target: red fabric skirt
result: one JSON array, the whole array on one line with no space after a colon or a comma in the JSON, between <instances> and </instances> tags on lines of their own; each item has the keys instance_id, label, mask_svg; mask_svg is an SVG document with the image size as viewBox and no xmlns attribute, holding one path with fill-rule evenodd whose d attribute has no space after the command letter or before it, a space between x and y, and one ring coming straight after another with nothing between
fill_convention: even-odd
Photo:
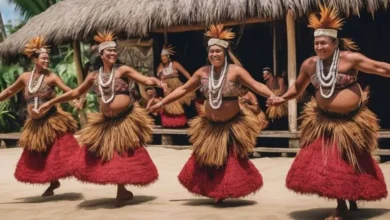
<instances>
[{"instance_id":1,"label":"red fabric skirt","mask_svg":"<svg viewBox=\"0 0 390 220\"><path fill-rule=\"evenodd\" d=\"M296 157L288 173L286 181L286 187L298 193L305 194L315 194L319 196L333 199L356 200L363 200L370 201L379 200L386 197L388 193L383 174L378 165L373 159L369 152L363 153L357 156L360 171L356 170L353 166L343 159L341 157L336 145L332 149L330 146L323 147L321 139L318 139L311 144L303 148ZM330 149L329 152L323 152L323 149Z\"/></svg>"},{"instance_id":2,"label":"red fabric skirt","mask_svg":"<svg viewBox=\"0 0 390 220\"><path fill-rule=\"evenodd\" d=\"M79 146L72 133L66 133L56 138L53 145L45 152L30 151L25 148L19 160L14 174L16 179L21 182L37 184L43 184L66 177L71 176L76 168L73 159L74 161L75 156L79 150Z\"/></svg>"},{"instance_id":3,"label":"red fabric skirt","mask_svg":"<svg viewBox=\"0 0 390 220\"><path fill-rule=\"evenodd\" d=\"M174 128L185 127L187 124L187 118L185 114L177 115L170 115L168 114L163 110L162 109L160 113L161 117L161 123L163 127L170 128Z\"/></svg>"},{"instance_id":4,"label":"red fabric skirt","mask_svg":"<svg viewBox=\"0 0 390 220\"><path fill-rule=\"evenodd\" d=\"M81 181L99 184L127 184L143 186L153 183L158 179L158 172L156 167L149 155L147 151L144 147L137 147L134 151L130 150L122 155L120 155L116 152L111 160L103 162L100 157L91 152L88 152L88 147L83 147L78 158L79 169L75 170L74 176Z\"/></svg>"},{"instance_id":5,"label":"red fabric skirt","mask_svg":"<svg viewBox=\"0 0 390 220\"><path fill-rule=\"evenodd\" d=\"M244 197L259 190L263 185L262 177L260 173L249 159L243 159L237 158L236 154L231 150L227 159L226 166L218 168L207 167L205 166L201 167L196 160L194 155L191 156L183 168L178 177L180 183L192 193L216 199L237 198Z\"/></svg>"}]
</instances>

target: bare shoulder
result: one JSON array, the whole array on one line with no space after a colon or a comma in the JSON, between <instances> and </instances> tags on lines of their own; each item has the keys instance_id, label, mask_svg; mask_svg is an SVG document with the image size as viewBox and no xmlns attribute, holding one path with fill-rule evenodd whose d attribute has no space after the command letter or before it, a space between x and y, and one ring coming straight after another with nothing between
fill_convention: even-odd
<instances>
[{"instance_id":1,"label":"bare shoulder","mask_svg":"<svg viewBox=\"0 0 390 220\"><path fill-rule=\"evenodd\" d=\"M26 79L30 77L31 72L26 72L22 73L19 77L21 79Z\"/></svg>"},{"instance_id":2,"label":"bare shoulder","mask_svg":"<svg viewBox=\"0 0 390 220\"><path fill-rule=\"evenodd\" d=\"M207 66L200 67L197 71L196 69L195 73L192 75L195 76L203 78L201 77L207 77L209 72L210 72L210 66L206 65Z\"/></svg>"},{"instance_id":3,"label":"bare shoulder","mask_svg":"<svg viewBox=\"0 0 390 220\"><path fill-rule=\"evenodd\" d=\"M341 57L346 60L352 62L356 62L361 60L365 58L365 56L360 53L356 52L344 51L341 52Z\"/></svg>"},{"instance_id":4,"label":"bare shoulder","mask_svg":"<svg viewBox=\"0 0 390 220\"><path fill-rule=\"evenodd\" d=\"M242 66L234 64L229 64L229 69L236 71L241 71L245 70Z\"/></svg>"},{"instance_id":5,"label":"bare shoulder","mask_svg":"<svg viewBox=\"0 0 390 220\"><path fill-rule=\"evenodd\" d=\"M94 72L89 73L87 76L85 80L88 81L93 81L97 78L98 74L98 72L96 71L92 71Z\"/></svg>"},{"instance_id":6,"label":"bare shoulder","mask_svg":"<svg viewBox=\"0 0 390 220\"><path fill-rule=\"evenodd\" d=\"M172 61L172 65L175 66L181 66L181 64L177 61Z\"/></svg>"},{"instance_id":7,"label":"bare shoulder","mask_svg":"<svg viewBox=\"0 0 390 220\"><path fill-rule=\"evenodd\" d=\"M133 70L134 69L129 66L125 65L120 65L122 66L118 66L117 69L118 72L124 72Z\"/></svg>"},{"instance_id":8,"label":"bare shoulder","mask_svg":"<svg viewBox=\"0 0 390 220\"><path fill-rule=\"evenodd\" d=\"M301 68L301 72L304 72L308 74L311 74L315 72L316 64L318 58L317 56L313 56L308 58L302 63Z\"/></svg>"}]
</instances>

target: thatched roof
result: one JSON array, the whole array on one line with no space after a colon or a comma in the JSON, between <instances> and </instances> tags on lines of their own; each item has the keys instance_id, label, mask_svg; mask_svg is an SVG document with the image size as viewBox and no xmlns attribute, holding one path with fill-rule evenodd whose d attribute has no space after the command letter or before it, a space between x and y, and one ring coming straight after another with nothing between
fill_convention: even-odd
<instances>
[{"instance_id":1,"label":"thatched roof","mask_svg":"<svg viewBox=\"0 0 390 220\"><path fill-rule=\"evenodd\" d=\"M215 22L236 20L241 21L251 18L283 19L289 9L299 16L309 12L316 5L319 0L64 0L54 5L44 12L29 20L27 24L0 44L0 56L13 56L22 50L27 40L33 37L44 35L51 45L74 40L84 40L90 38L97 30L110 29L116 32L125 33L129 36L143 36L157 29L166 30L176 26L203 25L205 26ZM361 9L365 8L372 13L382 7L387 8L389 0L322 0L338 7L344 14L358 14Z\"/></svg>"}]
</instances>

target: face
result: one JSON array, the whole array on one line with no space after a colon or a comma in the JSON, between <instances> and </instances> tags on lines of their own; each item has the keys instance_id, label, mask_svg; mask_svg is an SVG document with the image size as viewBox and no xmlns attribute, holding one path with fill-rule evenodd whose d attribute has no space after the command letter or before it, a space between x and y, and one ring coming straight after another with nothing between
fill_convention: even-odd
<instances>
[{"instance_id":1,"label":"face","mask_svg":"<svg viewBox=\"0 0 390 220\"><path fill-rule=\"evenodd\" d=\"M154 97L155 95L155 91L152 89L148 89L146 92L147 96L150 98Z\"/></svg>"},{"instance_id":2,"label":"face","mask_svg":"<svg viewBox=\"0 0 390 220\"><path fill-rule=\"evenodd\" d=\"M223 48L219 46L215 45L211 46L210 45L208 52L208 58L210 62L213 66L218 68L219 67L223 66L225 61L225 53Z\"/></svg>"},{"instance_id":3,"label":"face","mask_svg":"<svg viewBox=\"0 0 390 220\"><path fill-rule=\"evenodd\" d=\"M314 49L318 57L322 60L328 59L328 58L332 57L335 50L336 50L337 46L336 42L331 37L325 36L317 36L319 37L315 37L314 44Z\"/></svg>"},{"instance_id":4,"label":"face","mask_svg":"<svg viewBox=\"0 0 390 220\"><path fill-rule=\"evenodd\" d=\"M114 64L117 60L117 56L116 49L114 48L107 48L105 49L104 49L101 55L101 58L103 62L108 62Z\"/></svg>"},{"instance_id":5,"label":"face","mask_svg":"<svg viewBox=\"0 0 390 220\"><path fill-rule=\"evenodd\" d=\"M35 66L40 69L48 69L49 65L49 55L46 53L40 53L38 57L33 59Z\"/></svg>"},{"instance_id":6,"label":"face","mask_svg":"<svg viewBox=\"0 0 390 220\"><path fill-rule=\"evenodd\" d=\"M268 70L264 70L263 72L263 76L264 80L268 80L270 78L271 74Z\"/></svg>"},{"instance_id":7,"label":"face","mask_svg":"<svg viewBox=\"0 0 390 220\"><path fill-rule=\"evenodd\" d=\"M166 64L167 63L169 62L169 56L167 55L161 55L161 59L162 63Z\"/></svg>"}]
</instances>

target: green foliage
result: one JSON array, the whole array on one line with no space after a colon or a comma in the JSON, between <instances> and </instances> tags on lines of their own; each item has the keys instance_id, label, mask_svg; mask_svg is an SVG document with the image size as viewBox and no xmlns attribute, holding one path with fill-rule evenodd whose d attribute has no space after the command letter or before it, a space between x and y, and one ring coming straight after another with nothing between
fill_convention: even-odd
<instances>
[{"instance_id":1,"label":"green foliage","mask_svg":"<svg viewBox=\"0 0 390 220\"><path fill-rule=\"evenodd\" d=\"M0 132L6 133L7 132L15 132L20 130L20 124L17 115L18 106L20 103L16 95L6 101L0 102ZM21 67L15 65L9 66L0 63L0 92L14 83L19 75L24 72Z\"/></svg>"}]
</instances>

